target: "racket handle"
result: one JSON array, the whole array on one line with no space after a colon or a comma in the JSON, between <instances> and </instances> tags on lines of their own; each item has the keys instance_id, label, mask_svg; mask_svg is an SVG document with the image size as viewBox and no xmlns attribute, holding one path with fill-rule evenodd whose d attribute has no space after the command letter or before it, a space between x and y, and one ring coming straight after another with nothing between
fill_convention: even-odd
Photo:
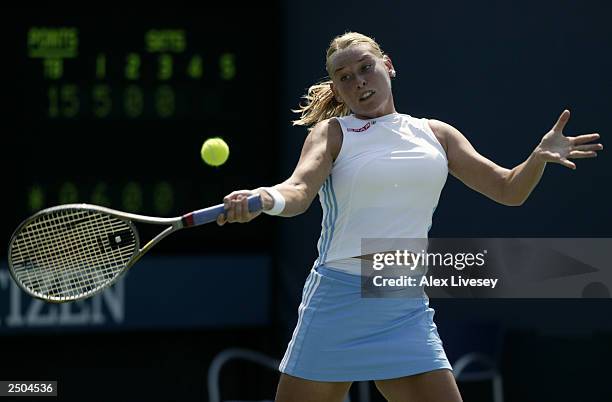
<instances>
[{"instance_id":1,"label":"racket handle","mask_svg":"<svg viewBox=\"0 0 612 402\"><path fill-rule=\"evenodd\" d=\"M217 217L225 212L224 204L220 204L218 205L199 210L183 215L182 220L185 227L196 226L216 221ZM256 194L257 195L252 195L247 198L249 212L253 213L262 210L262 203L260 195Z\"/></svg>"}]
</instances>

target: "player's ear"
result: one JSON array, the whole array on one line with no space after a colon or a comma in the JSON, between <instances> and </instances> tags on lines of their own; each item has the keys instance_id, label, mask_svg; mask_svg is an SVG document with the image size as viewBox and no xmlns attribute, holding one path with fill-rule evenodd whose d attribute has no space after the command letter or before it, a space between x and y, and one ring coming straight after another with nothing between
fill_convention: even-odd
<instances>
[{"instance_id":1,"label":"player's ear","mask_svg":"<svg viewBox=\"0 0 612 402\"><path fill-rule=\"evenodd\" d=\"M384 55L383 57L383 61L387 69L390 78L395 78L396 76L396 72L393 65L391 58L387 55Z\"/></svg>"},{"instance_id":2,"label":"player's ear","mask_svg":"<svg viewBox=\"0 0 612 402\"><path fill-rule=\"evenodd\" d=\"M338 103L343 103L343 101L338 92L336 87L334 86L333 82L329 82L331 83L329 84L335 99Z\"/></svg>"}]
</instances>

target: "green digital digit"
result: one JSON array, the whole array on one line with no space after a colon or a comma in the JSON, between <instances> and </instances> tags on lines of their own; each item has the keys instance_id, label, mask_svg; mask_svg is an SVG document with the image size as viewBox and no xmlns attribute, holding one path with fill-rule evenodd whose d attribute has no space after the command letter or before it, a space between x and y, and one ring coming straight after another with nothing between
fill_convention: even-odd
<instances>
[{"instance_id":1,"label":"green digital digit","mask_svg":"<svg viewBox=\"0 0 612 402\"><path fill-rule=\"evenodd\" d=\"M191 78L198 79L202 78L203 71L203 67L202 58L197 55L192 57L188 65L187 69L187 73Z\"/></svg>"},{"instance_id":2,"label":"green digital digit","mask_svg":"<svg viewBox=\"0 0 612 402\"><path fill-rule=\"evenodd\" d=\"M80 104L78 92L78 87L72 84L62 85L60 92L60 96L62 103L62 113L63 117L70 118L74 118L78 113L80 108Z\"/></svg>"},{"instance_id":3,"label":"green digital digit","mask_svg":"<svg viewBox=\"0 0 612 402\"><path fill-rule=\"evenodd\" d=\"M235 56L233 53L225 53L220 56L219 63L220 75L223 80L231 80L235 77L236 73Z\"/></svg>"},{"instance_id":4,"label":"green digital digit","mask_svg":"<svg viewBox=\"0 0 612 402\"><path fill-rule=\"evenodd\" d=\"M167 215L171 212L174 205L174 192L172 186L167 182L160 182L155 185L153 195L153 202L156 214L162 216Z\"/></svg>"},{"instance_id":5,"label":"green digital digit","mask_svg":"<svg viewBox=\"0 0 612 402\"><path fill-rule=\"evenodd\" d=\"M156 89L155 99L156 109L159 116L163 118L167 118L172 116L175 111L175 97L173 89L167 85L163 85Z\"/></svg>"},{"instance_id":6,"label":"green digital digit","mask_svg":"<svg viewBox=\"0 0 612 402\"><path fill-rule=\"evenodd\" d=\"M95 117L99 118L103 118L107 117L110 113L112 109L112 101L110 91L110 87L107 85L95 85L92 92L93 102L93 112Z\"/></svg>"},{"instance_id":7,"label":"green digital digit","mask_svg":"<svg viewBox=\"0 0 612 402\"><path fill-rule=\"evenodd\" d=\"M160 80L167 80L171 78L173 73L173 60L171 55L165 54L161 54L158 58L158 71L157 78Z\"/></svg>"},{"instance_id":8,"label":"green digital digit","mask_svg":"<svg viewBox=\"0 0 612 402\"><path fill-rule=\"evenodd\" d=\"M48 116L51 118L56 118L60 116L67 118L72 118L76 117L80 109L80 103L78 89L77 85L69 84L59 86L50 86L47 92L49 104L48 105Z\"/></svg>"},{"instance_id":9,"label":"green digital digit","mask_svg":"<svg viewBox=\"0 0 612 402\"><path fill-rule=\"evenodd\" d=\"M45 199L44 193L42 189L39 185L33 185L28 192L28 207L30 212L35 212L43 208Z\"/></svg>"},{"instance_id":10,"label":"green digital digit","mask_svg":"<svg viewBox=\"0 0 612 402\"><path fill-rule=\"evenodd\" d=\"M144 97L141 88L135 85L130 85L125 89L124 94L124 109L127 116L131 118L135 118L140 116L142 114L144 106Z\"/></svg>"},{"instance_id":11,"label":"green digital digit","mask_svg":"<svg viewBox=\"0 0 612 402\"><path fill-rule=\"evenodd\" d=\"M122 199L122 205L124 210L135 213L140 211L142 207L143 203L143 198L141 186L137 183L133 182L129 182L123 190Z\"/></svg>"},{"instance_id":12,"label":"green digital digit","mask_svg":"<svg viewBox=\"0 0 612 402\"><path fill-rule=\"evenodd\" d=\"M96 78L98 79L102 79L106 78L106 57L104 53L101 53L97 55L96 62Z\"/></svg>"},{"instance_id":13,"label":"green digital digit","mask_svg":"<svg viewBox=\"0 0 612 402\"><path fill-rule=\"evenodd\" d=\"M49 102L48 115L51 118L55 118L59 116L59 91L57 86L52 86L48 88L48 98Z\"/></svg>"},{"instance_id":14,"label":"green digital digit","mask_svg":"<svg viewBox=\"0 0 612 402\"><path fill-rule=\"evenodd\" d=\"M44 77L48 79L56 80L61 78L63 74L63 60L56 58L45 58L43 61L44 73Z\"/></svg>"},{"instance_id":15,"label":"green digital digit","mask_svg":"<svg viewBox=\"0 0 612 402\"><path fill-rule=\"evenodd\" d=\"M129 80L137 80L140 76L140 66L141 64L140 55L136 53L129 53L126 58L125 77Z\"/></svg>"},{"instance_id":16,"label":"green digital digit","mask_svg":"<svg viewBox=\"0 0 612 402\"><path fill-rule=\"evenodd\" d=\"M107 193L108 189L106 183L102 182L97 183L92 192L91 200L93 204L107 207L111 207L111 203Z\"/></svg>"},{"instance_id":17,"label":"green digital digit","mask_svg":"<svg viewBox=\"0 0 612 402\"><path fill-rule=\"evenodd\" d=\"M77 188L74 183L70 182L64 182L60 187L58 194L58 200L60 204L65 204L74 203L78 202L78 192Z\"/></svg>"}]
</instances>

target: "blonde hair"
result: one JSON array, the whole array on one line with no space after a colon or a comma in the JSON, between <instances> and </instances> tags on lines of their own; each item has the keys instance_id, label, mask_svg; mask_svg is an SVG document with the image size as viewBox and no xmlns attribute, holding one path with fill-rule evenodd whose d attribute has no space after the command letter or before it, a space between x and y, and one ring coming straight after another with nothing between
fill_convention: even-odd
<instances>
[{"instance_id":1,"label":"blonde hair","mask_svg":"<svg viewBox=\"0 0 612 402\"><path fill-rule=\"evenodd\" d=\"M312 126L322 121L330 118L349 115L351 111L346 104L337 101L331 88L332 80L328 78L310 87L307 92L302 98L306 101L305 104L300 104L297 109L291 111L301 114L300 118L293 121L293 125ZM379 45L374 39L362 34L355 32L347 32L342 35L336 37L331 41L326 54L326 69L329 76L331 67L329 64L331 57L335 52L355 45L366 44L370 46L374 54L379 57L383 57L383 53Z\"/></svg>"}]
</instances>

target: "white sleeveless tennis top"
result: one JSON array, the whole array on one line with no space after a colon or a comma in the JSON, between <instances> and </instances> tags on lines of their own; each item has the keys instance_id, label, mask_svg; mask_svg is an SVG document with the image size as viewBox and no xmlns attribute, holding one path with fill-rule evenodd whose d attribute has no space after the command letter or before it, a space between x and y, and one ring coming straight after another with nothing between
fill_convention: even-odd
<instances>
[{"instance_id":1,"label":"white sleeveless tennis top","mask_svg":"<svg viewBox=\"0 0 612 402\"><path fill-rule=\"evenodd\" d=\"M331 267L359 274L359 266L352 257L363 255L361 248L361 238L427 238L432 221L432 217L448 174L448 165L445 151L431 130L426 118L416 118L404 114L395 113L368 120L357 119L354 115L337 118L343 133L342 147L332 167L331 173L318 193L323 212L321 235L317 245L319 255L314 266L326 264Z\"/></svg>"}]
</instances>

